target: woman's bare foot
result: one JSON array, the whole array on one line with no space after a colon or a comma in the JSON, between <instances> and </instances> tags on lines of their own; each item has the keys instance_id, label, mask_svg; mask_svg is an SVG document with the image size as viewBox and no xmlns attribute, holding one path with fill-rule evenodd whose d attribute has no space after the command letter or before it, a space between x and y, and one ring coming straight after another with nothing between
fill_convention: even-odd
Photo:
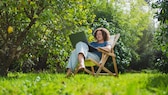
<instances>
[{"instance_id":1,"label":"woman's bare foot","mask_svg":"<svg viewBox=\"0 0 168 95\"><path fill-rule=\"evenodd\" d=\"M79 65L78 70L84 70L85 66L80 66Z\"/></svg>"},{"instance_id":2,"label":"woman's bare foot","mask_svg":"<svg viewBox=\"0 0 168 95\"><path fill-rule=\"evenodd\" d=\"M79 66L75 72L75 74L81 71L84 71L85 67L86 66Z\"/></svg>"}]
</instances>

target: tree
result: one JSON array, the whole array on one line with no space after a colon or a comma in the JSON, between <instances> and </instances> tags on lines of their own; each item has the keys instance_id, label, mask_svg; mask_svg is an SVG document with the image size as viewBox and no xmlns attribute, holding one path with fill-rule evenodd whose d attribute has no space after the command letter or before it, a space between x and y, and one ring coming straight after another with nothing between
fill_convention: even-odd
<instances>
[{"instance_id":1,"label":"tree","mask_svg":"<svg viewBox=\"0 0 168 95\"><path fill-rule=\"evenodd\" d=\"M0 65L0 75L2 76L6 76L8 68L12 62L16 60L23 54L27 52L30 47L27 46L26 48L23 44L23 43L29 32L37 20L37 17L42 13L46 6L45 2L33 2L29 0L30 1L22 1L22 0L19 2L10 2L9 0L7 1L1 1L1 6L0 4L1 12L0 17L2 18L1 21L1 28L0 26L1 33L1 37L0 39L1 43L0 48L0 58L1 56ZM17 23L20 22L22 23ZM16 27L19 26L21 27Z\"/></svg>"},{"instance_id":2,"label":"tree","mask_svg":"<svg viewBox=\"0 0 168 95\"><path fill-rule=\"evenodd\" d=\"M168 38L167 40L168 36L168 1L166 0L157 0L156 2L152 4L152 6L153 8L159 10L155 13L157 14L153 17L157 18L160 23L160 27L159 27L160 29L155 32L155 41L156 45L155 43L156 50L160 51L156 53L156 58L155 63L156 61L155 65L157 69L158 68L161 71L167 73L168 73L167 66L168 68Z\"/></svg>"},{"instance_id":3,"label":"tree","mask_svg":"<svg viewBox=\"0 0 168 95\"><path fill-rule=\"evenodd\" d=\"M160 10L158 12L157 10L155 17L159 19L157 20L160 21L161 27L160 26L160 31L156 32L156 37L158 41L159 47L158 47L159 49L161 45L161 49L163 53L164 52L167 56L168 58L168 51L167 53L168 47L168 39L167 41L168 34L167 36L168 32L168 1L166 0L161 0L161 1L159 0L155 3L152 4L153 8L156 8Z\"/></svg>"},{"instance_id":4,"label":"tree","mask_svg":"<svg viewBox=\"0 0 168 95\"><path fill-rule=\"evenodd\" d=\"M28 59L37 59L45 54L47 54L49 58L47 58L47 62L55 64L57 61L59 65L61 61L62 62L66 61L68 55L68 51L70 51L69 47L70 45L68 47L64 47L65 45L70 44L67 39L69 33L74 30L78 29L78 26L82 24L86 24L88 23L90 18L90 23L93 18L88 9L92 6L91 5L90 1L86 0L87 1L80 1L82 0L77 1L69 0L71 1L63 0L27 0L19 0L16 2L12 2L9 0L2 0L4 1L0 1L0 31L1 29L0 36L0 76L7 76L9 66L13 63L17 61L24 61ZM88 16L85 14L90 15Z\"/></svg>"}]
</instances>

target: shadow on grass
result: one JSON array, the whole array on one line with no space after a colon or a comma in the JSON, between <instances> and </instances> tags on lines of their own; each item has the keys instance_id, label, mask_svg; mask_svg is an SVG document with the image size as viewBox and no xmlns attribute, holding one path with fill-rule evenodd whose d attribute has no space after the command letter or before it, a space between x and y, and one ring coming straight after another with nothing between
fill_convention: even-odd
<instances>
[{"instance_id":1,"label":"shadow on grass","mask_svg":"<svg viewBox=\"0 0 168 95\"><path fill-rule=\"evenodd\" d=\"M149 76L148 83L146 85L147 89L152 92L161 92L166 91L163 93L167 93L166 95L168 94L168 93L167 89L168 91L168 75L166 74L160 74L162 75L157 75L150 77Z\"/></svg>"}]
</instances>

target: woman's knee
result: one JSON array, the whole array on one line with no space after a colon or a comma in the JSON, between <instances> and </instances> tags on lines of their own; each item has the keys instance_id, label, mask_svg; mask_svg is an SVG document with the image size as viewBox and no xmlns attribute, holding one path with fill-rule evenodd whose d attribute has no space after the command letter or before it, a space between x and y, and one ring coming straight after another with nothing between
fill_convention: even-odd
<instances>
[{"instance_id":1,"label":"woman's knee","mask_svg":"<svg viewBox=\"0 0 168 95\"><path fill-rule=\"evenodd\" d=\"M81 41L77 43L76 46L76 47L80 46L84 46L88 45L84 42Z\"/></svg>"},{"instance_id":2,"label":"woman's knee","mask_svg":"<svg viewBox=\"0 0 168 95\"><path fill-rule=\"evenodd\" d=\"M82 43L82 45L87 43L81 41L76 44L77 45L81 45Z\"/></svg>"}]
</instances>

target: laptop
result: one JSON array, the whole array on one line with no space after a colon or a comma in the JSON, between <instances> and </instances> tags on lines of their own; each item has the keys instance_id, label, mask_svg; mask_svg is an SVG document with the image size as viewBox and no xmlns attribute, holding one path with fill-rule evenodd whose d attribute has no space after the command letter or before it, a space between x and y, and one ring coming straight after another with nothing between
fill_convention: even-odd
<instances>
[{"instance_id":1,"label":"laptop","mask_svg":"<svg viewBox=\"0 0 168 95\"><path fill-rule=\"evenodd\" d=\"M69 35L70 40L73 47L74 48L75 48L77 43L81 41L86 43L88 45L89 49L89 51L93 51L97 50L97 49L90 45L84 32L77 32L77 33Z\"/></svg>"}]
</instances>

